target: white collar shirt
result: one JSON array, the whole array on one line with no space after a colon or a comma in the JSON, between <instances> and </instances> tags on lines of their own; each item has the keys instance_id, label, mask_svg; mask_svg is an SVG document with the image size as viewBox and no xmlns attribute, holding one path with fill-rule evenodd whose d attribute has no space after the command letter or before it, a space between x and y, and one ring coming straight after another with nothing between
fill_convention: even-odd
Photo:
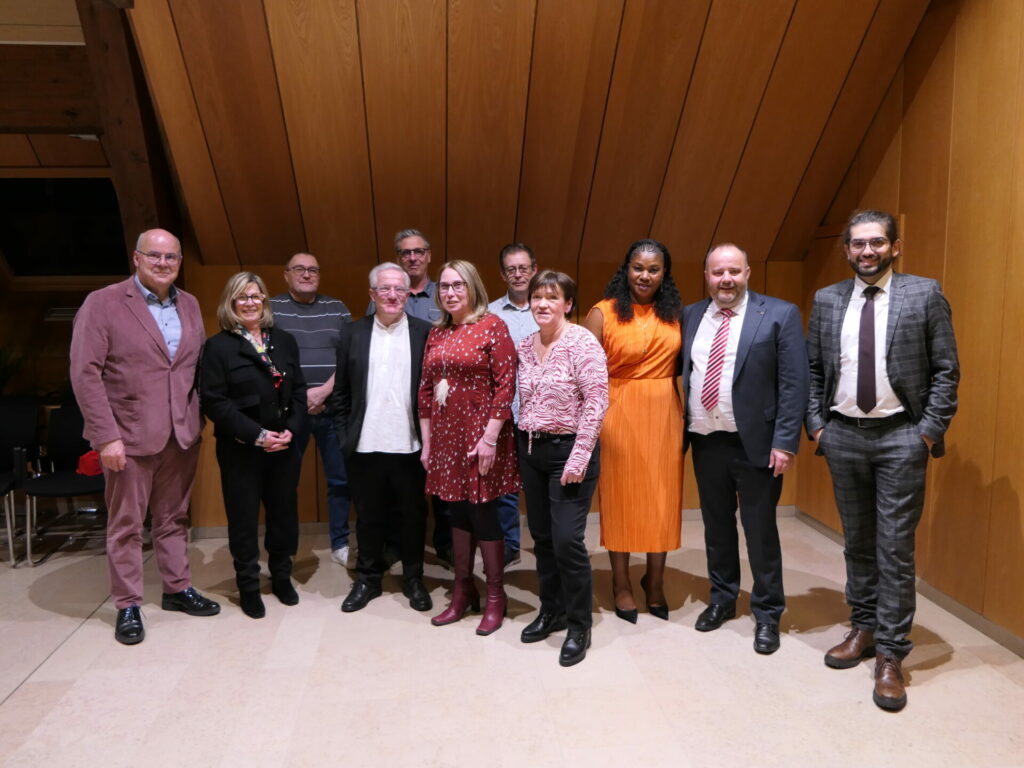
<instances>
[{"instance_id":1,"label":"white collar shirt","mask_svg":"<svg viewBox=\"0 0 1024 768\"><path fill-rule=\"evenodd\" d=\"M712 343L724 317L718 304L712 299L703 315L692 343L691 354L691 367L687 402L688 430L695 433L705 435L715 432L736 432L737 428L733 409L731 385L734 375L737 351L743 322L749 302L749 294L745 293L740 303L732 308L733 314L730 320L729 333L719 387L718 403L710 411L703 406L701 399Z\"/></svg>"},{"instance_id":2,"label":"white collar shirt","mask_svg":"<svg viewBox=\"0 0 1024 768\"><path fill-rule=\"evenodd\" d=\"M411 381L411 347L407 315L403 314L401 319L389 326L384 325L374 316L368 361L366 407L361 433L356 449L357 453L384 453L409 454L419 450L421 445L416 433L413 417Z\"/></svg>"}]
</instances>

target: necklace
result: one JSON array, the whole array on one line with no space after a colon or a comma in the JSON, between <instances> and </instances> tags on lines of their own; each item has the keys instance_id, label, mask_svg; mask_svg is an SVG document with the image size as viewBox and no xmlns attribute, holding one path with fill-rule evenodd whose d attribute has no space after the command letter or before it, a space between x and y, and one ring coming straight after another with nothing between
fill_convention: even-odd
<instances>
[{"instance_id":1,"label":"necklace","mask_svg":"<svg viewBox=\"0 0 1024 768\"><path fill-rule=\"evenodd\" d=\"M643 346L642 353L645 357L648 353L650 343L653 339L653 331L649 337L647 331L651 318L651 314L649 314L641 321L637 315L634 308L634 317L636 319L641 332L641 337L643 341Z\"/></svg>"},{"instance_id":2,"label":"necklace","mask_svg":"<svg viewBox=\"0 0 1024 768\"><path fill-rule=\"evenodd\" d=\"M441 345L440 355L442 370L442 378L435 384L434 391L434 398L436 403L442 408L446 405L447 397L451 389L447 377L447 364L445 360L445 354L451 340L454 339L462 325L459 325L448 333Z\"/></svg>"}]
</instances>

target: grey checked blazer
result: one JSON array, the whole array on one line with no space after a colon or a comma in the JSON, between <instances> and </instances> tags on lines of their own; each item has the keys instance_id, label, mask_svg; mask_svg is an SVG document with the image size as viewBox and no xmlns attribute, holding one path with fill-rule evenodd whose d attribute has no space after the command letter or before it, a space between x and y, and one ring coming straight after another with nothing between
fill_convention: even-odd
<instances>
[{"instance_id":1,"label":"grey checked blazer","mask_svg":"<svg viewBox=\"0 0 1024 768\"><path fill-rule=\"evenodd\" d=\"M959 379L959 366L949 304L935 280L894 272L891 279L886 339L886 371L894 391L922 435L934 441L932 455L937 458L944 454L944 434L957 408L957 390ZM829 419L839 379L841 330L854 285L853 278L820 289L815 295L808 331L808 355L810 367L810 396L805 424L810 436L824 427Z\"/></svg>"}]
</instances>

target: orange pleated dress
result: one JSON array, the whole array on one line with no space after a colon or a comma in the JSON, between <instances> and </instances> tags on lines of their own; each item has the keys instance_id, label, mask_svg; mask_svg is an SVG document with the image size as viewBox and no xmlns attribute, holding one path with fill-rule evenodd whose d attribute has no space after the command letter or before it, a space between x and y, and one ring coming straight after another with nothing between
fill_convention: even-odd
<instances>
[{"instance_id":1,"label":"orange pleated dress","mask_svg":"<svg viewBox=\"0 0 1024 768\"><path fill-rule=\"evenodd\" d=\"M601 470L599 479L601 543L607 550L629 552L667 552L680 548L683 477L683 413L675 382L675 369L681 343L679 323L666 323L657 318L652 305L633 304L634 318L627 323L620 322L614 308L614 300L607 299L595 305L603 314L603 345L608 359L609 385L609 406L600 436Z\"/></svg>"}]
</instances>

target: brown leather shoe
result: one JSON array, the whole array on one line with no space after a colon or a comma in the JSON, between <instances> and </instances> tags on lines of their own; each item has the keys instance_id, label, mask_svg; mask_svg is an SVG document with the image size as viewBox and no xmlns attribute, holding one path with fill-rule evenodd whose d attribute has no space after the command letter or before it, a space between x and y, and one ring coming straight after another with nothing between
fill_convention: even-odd
<instances>
[{"instance_id":1,"label":"brown leather shoe","mask_svg":"<svg viewBox=\"0 0 1024 768\"><path fill-rule=\"evenodd\" d=\"M875 681L873 695L873 700L878 707L888 711L900 711L905 707L907 700L900 660L880 653L876 659L875 670Z\"/></svg>"},{"instance_id":2,"label":"brown leather shoe","mask_svg":"<svg viewBox=\"0 0 1024 768\"><path fill-rule=\"evenodd\" d=\"M829 668L844 669L857 666L862 659L875 656L875 649L873 641L873 632L856 628L852 628L846 635L844 641L830 649L824 656L825 663Z\"/></svg>"}]
</instances>

